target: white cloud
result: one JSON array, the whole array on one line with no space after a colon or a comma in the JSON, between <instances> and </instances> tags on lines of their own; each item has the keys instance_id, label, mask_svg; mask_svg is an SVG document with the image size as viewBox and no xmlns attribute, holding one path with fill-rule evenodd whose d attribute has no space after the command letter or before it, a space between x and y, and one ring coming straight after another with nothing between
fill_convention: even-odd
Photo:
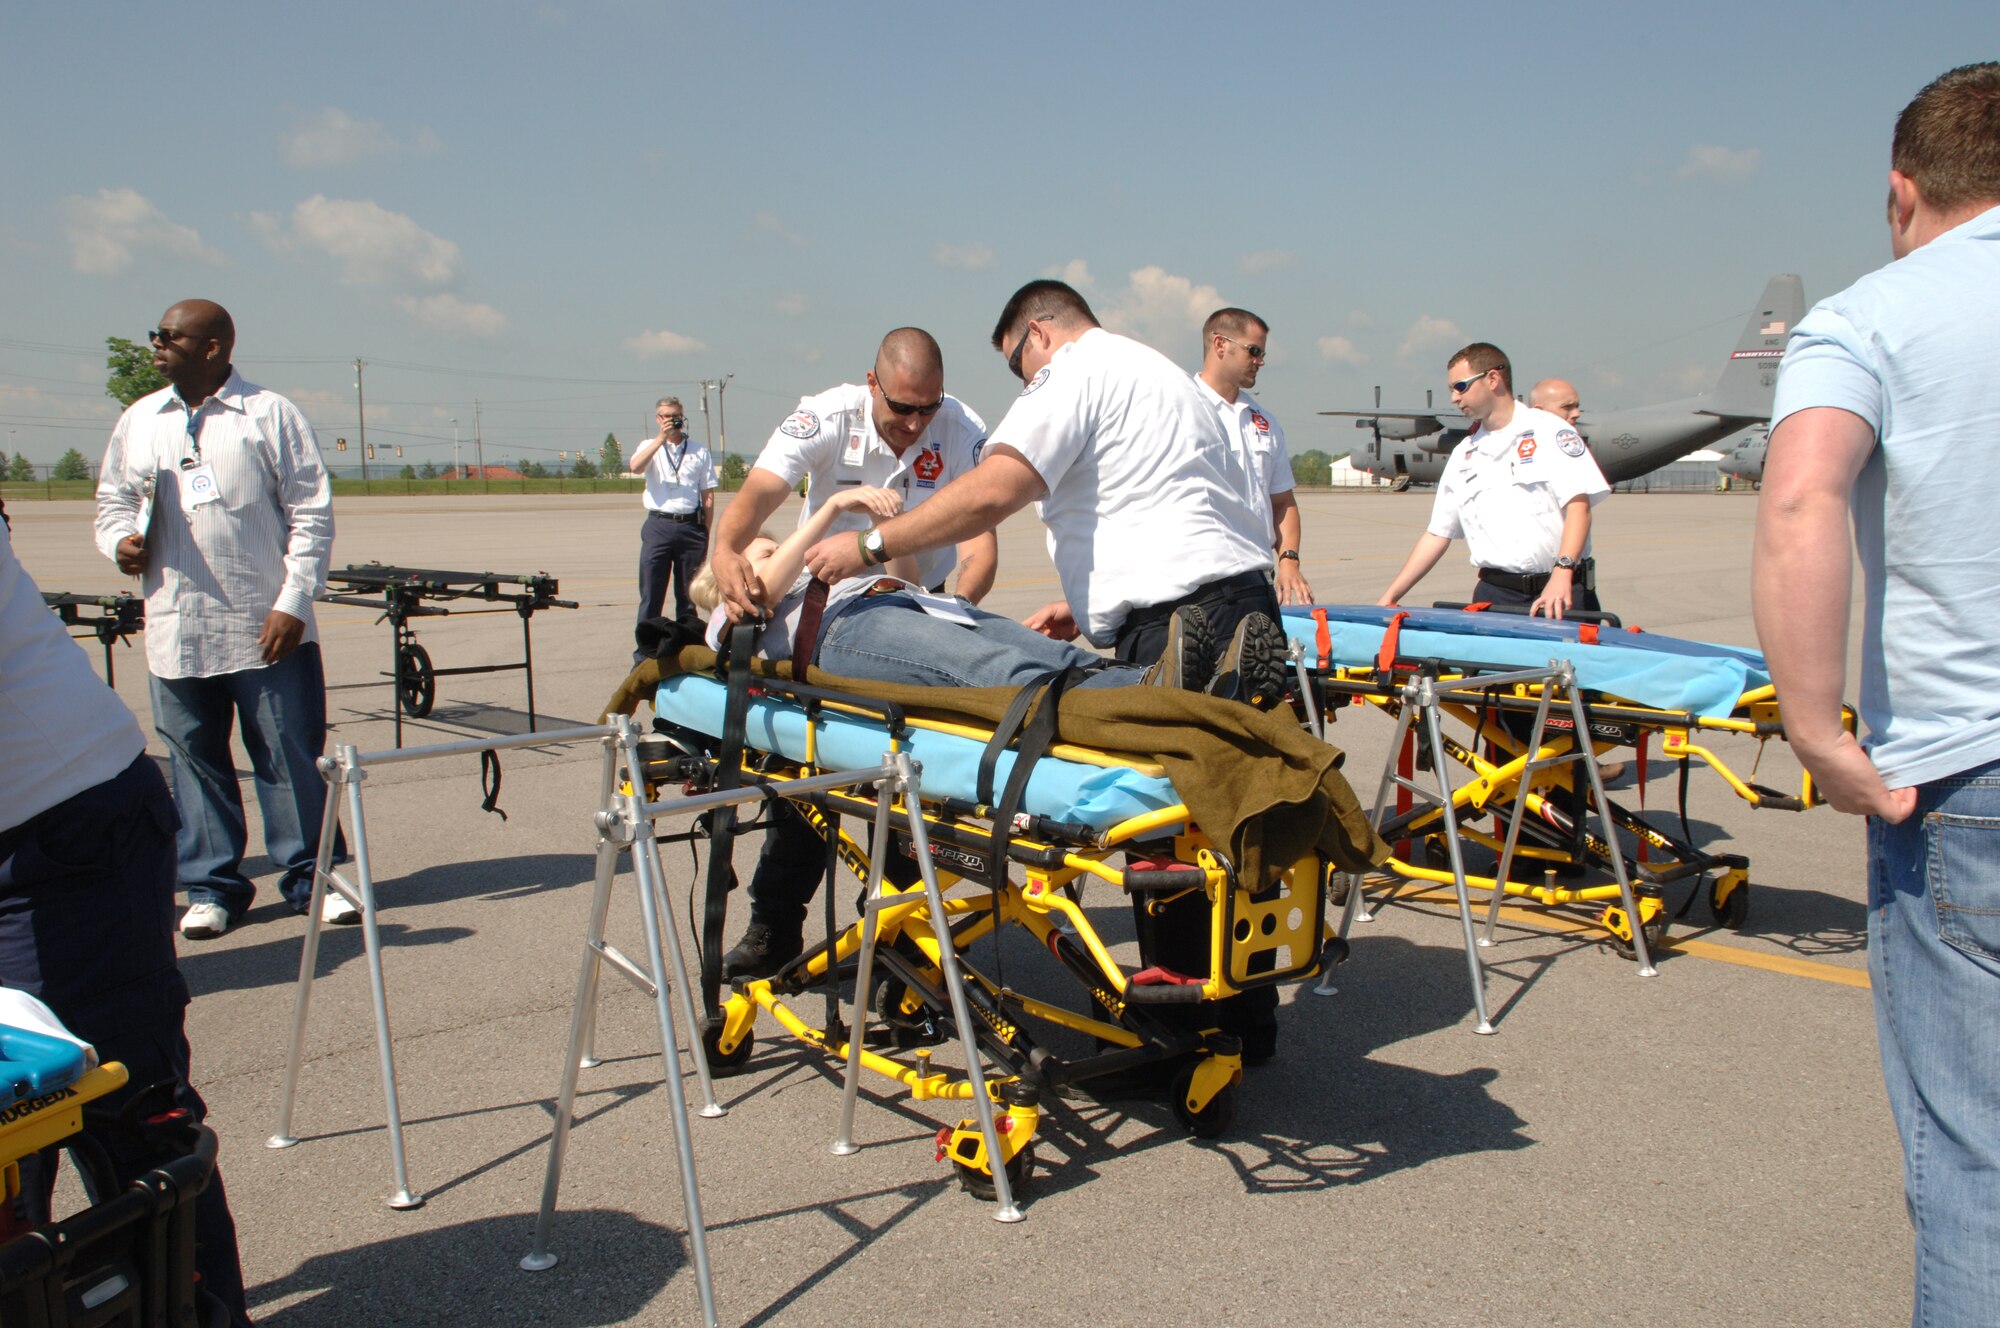
<instances>
[{"instance_id":1,"label":"white cloud","mask_svg":"<svg viewBox=\"0 0 2000 1328\"><path fill-rule=\"evenodd\" d=\"M795 345L792 349L793 353L800 361L809 366L818 364L822 358L822 350L819 346L807 345Z\"/></svg>"},{"instance_id":2,"label":"white cloud","mask_svg":"<svg viewBox=\"0 0 2000 1328\"><path fill-rule=\"evenodd\" d=\"M956 245L941 242L932 250L932 259L939 266L951 269L966 270L978 270L992 267L995 257L993 250L985 244L976 242Z\"/></svg>"},{"instance_id":3,"label":"white cloud","mask_svg":"<svg viewBox=\"0 0 2000 1328\"><path fill-rule=\"evenodd\" d=\"M408 217L364 200L333 200L317 194L297 204L289 224L269 213L252 214L251 225L276 250L309 249L331 256L342 263L344 283L374 285L402 289L435 289L455 284L464 266L459 246L432 233Z\"/></svg>"},{"instance_id":4,"label":"white cloud","mask_svg":"<svg viewBox=\"0 0 2000 1328\"><path fill-rule=\"evenodd\" d=\"M1080 292L1087 292L1095 283L1085 260L1075 259L1066 264L1045 268L1041 276L1062 281Z\"/></svg>"},{"instance_id":5,"label":"white cloud","mask_svg":"<svg viewBox=\"0 0 2000 1328\"><path fill-rule=\"evenodd\" d=\"M395 303L423 327L450 334L483 337L498 337L506 331L508 324L504 315L490 305L465 301L449 293L420 297L399 297Z\"/></svg>"},{"instance_id":6,"label":"white cloud","mask_svg":"<svg viewBox=\"0 0 2000 1328\"><path fill-rule=\"evenodd\" d=\"M1695 145L1690 148L1686 159L1678 170L1678 179L1706 178L1729 181L1746 179L1756 171L1760 156L1760 149L1748 148L1737 150L1715 145Z\"/></svg>"},{"instance_id":7,"label":"white cloud","mask_svg":"<svg viewBox=\"0 0 2000 1328\"><path fill-rule=\"evenodd\" d=\"M1456 346L1463 341L1463 335L1456 322L1426 314L1420 316L1411 326L1398 349L1397 356L1406 358L1424 353Z\"/></svg>"},{"instance_id":8,"label":"white cloud","mask_svg":"<svg viewBox=\"0 0 2000 1328\"><path fill-rule=\"evenodd\" d=\"M405 139L380 121L359 119L338 108L329 107L301 120L280 135L286 159L294 168L345 166L372 159L433 155L442 150L442 142L430 128L420 127Z\"/></svg>"},{"instance_id":9,"label":"white cloud","mask_svg":"<svg viewBox=\"0 0 2000 1328\"><path fill-rule=\"evenodd\" d=\"M1216 287L1170 273L1155 264L1131 272L1126 287L1104 302L1098 310L1100 320L1107 328L1142 339L1157 347L1191 345L1197 340L1195 335L1208 315L1225 303Z\"/></svg>"},{"instance_id":10,"label":"white cloud","mask_svg":"<svg viewBox=\"0 0 2000 1328\"><path fill-rule=\"evenodd\" d=\"M1285 250L1274 249L1260 251L1239 257L1236 264L1239 271L1247 275L1257 275L1294 266L1299 261L1297 255Z\"/></svg>"},{"instance_id":11,"label":"white cloud","mask_svg":"<svg viewBox=\"0 0 2000 1328\"><path fill-rule=\"evenodd\" d=\"M1357 365L1366 361L1366 355L1359 351L1348 337L1333 335L1318 338L1318 348L1323 359L1330 363Z\"/></svg>"},{"instance_id":12,"label":"white cloud","mask_svg":"<svg viewBox=\"0 0 2000 1328\"><path fill-rule=\"evenodd\" d=\"M774 302L774 307L778 312L794 317L803 315L809 309L809 304L804 294L792 293L781 297Z\"/></svg>"},{"instance_id":13,"label":"white cloud","mask_svg":"<svg viewBox=\"0 0 2000 1328\"><path fill-rule=\"evenodd\" d=\"M656 358L667 355L693 352L705 349L705 343L697 339L668 330L648 330L624 340L623 346L630 353L640 358Z\"/></svg>"},{"instance_id":14,"label":"white cloud","mask_svg":"<svg viewBox=\"0 0 2000 1328\"><path fill-rule=\"evenodd\" d=\"M1365 330L1374 327L1373 317L1362 311L1357 310L1350 313L1347 321L1350 328L1358 330Z\"/></svg>"},{"instance_id":15,"label":"white cloud","mask_svg":"<svg viewBox=\"0 0 2000 1328\"><path fill-rule=\"evenodd\" d=\"M756 227L760 230L777 237L794 248L805 248L808 244L804 237L786 227L781 217L776 212L762 211L755 214L753 220Z\"/></svg>"},{"instance_id":16,"label":"white cloud","mask_svg":"<svg viewBox=\"0 0 2000 1328\"><path fill-rule=\"evenodd\" d=\"M135 250L150 249L178 257L219 265L225 261L221 254L203 242L194 229L174 223L152 202L131 188L103 189L93 198L72 195L63 200L64 229L72 249L72 264L77 272L109 277L128 269L135 260Z\"/></svg>"}]
</instances>

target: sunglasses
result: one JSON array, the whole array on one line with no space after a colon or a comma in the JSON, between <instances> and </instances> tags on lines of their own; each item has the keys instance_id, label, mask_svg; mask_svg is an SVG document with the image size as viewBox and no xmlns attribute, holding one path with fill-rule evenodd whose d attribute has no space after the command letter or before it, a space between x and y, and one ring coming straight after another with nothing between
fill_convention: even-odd
<instances>
[{"instance_id":1,"label":"sunglasses","mask_svg":"<svg viewBox=\"0 0 2000 1328\"><path fill-rule=\"evenodd\" d=\"M890 397L877 384L877 390L881 392L882 400L894 414L900 417L906 417L913 414L926 418L933 416L941 408L944 397L925 405L899 402Z\"/></svg>"},{"instance_id":2,"label":"sunglasses","mask_svg":"<svg viewBox=\"0 0 2000 1328\"><path fill-rule=\"evenodd\" d=\"M1268 350L1265 346L1246 343L1239 341L1224 334L1216 333L1218 337L1245 350L1249 357L1256 361L1262 361L1265 357Z\"/></svg>"},{"instance_id":3,"label":"sunglasses","mask_svg":"<svg viewBox=\"0 0 2000 1328\"><path fill-rule=\"evenodd\" d=\"M148 342L171 343L179 339L196 340L201 340L188 333L156 328L148 331L146 335Z\"/></svg>"},{"instance_id":4,"label":"sunglasses","mask_svg":"<svg viewBox=\"0 0 2000 1328\"><path fill-rule=\"evenodd\" d=\"M1485 378L1493 370L1487 370L1475 374L1466 378L1448 383L1448 390L1455 394L1464 394L1471 386Z\"/></svg>"},{"instance_id":5,"label":"sunglasses","mask_svg":"<svg viewBox=\"0 0 2000 1328\"><path fill-rule=\"evenodd\" d=\"M1045 321L1040 318L1031 318L1024 326L1022 337L1007 359L1007 367L1014 376L1025 383L1026 377L1023 371L1023 358L1028 339L1029 330L1036 321Z\"/></svg>"}]
</instances>

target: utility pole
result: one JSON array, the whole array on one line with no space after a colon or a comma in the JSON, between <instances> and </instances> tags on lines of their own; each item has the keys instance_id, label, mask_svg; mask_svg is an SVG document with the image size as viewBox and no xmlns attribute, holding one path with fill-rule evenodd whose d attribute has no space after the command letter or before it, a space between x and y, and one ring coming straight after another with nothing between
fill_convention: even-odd
<instances>
[{"instance_id":1,"label":"utility pole","mask_svg":"<svg viewBox=\"0 0 2000 1328\"><path fill-rule=\"evenodd\" d=\"M724 380L718 383L717 398L717 418L722 450L727 452L726 417L723 410L724 396L728 381L733 378L733 372L725 374ZM717 455L711 447L711 458Z\"/></svg>"},{"instance_id":2,"label":"utility pole","mask_svg":"<svg viewBox=\"0 0 2000 1328\"><path fill-rule=\"evenodd\" d=\"M454 416L450 421L454 430L453 479L463 479L462 470L460 464L460 449L459 420Z\"/></svg>"},{"instance_id":3,"label":"utility pole","mask_svg":"<svg viewBox=\"0 0 2000 1328\"><path fill-rule=\"evenodd\" d=\"M710 388L715 385L711 380L702 379L699 383L701 391L701 407L703 415L705 443L713 455L713 421L711 416L708 395Z\"/></svg>"},{"instance_id":4,"label":"utility pole","mask_svg":"<svg viewBox=\"0 0 2000 1328\"><path fill-rule=\"evenodd\" d=\"M475 435L476 453L482 481L482 492L490 492L487 482L488 477L483 458L483 435L481 429L481 402L475 398Z\"/></svg>"},{"instance_id":5,"label":"utility pole","mask_svg":"<svg viewBox=\"0 0 2000 1328\"><path fill-rule=\"evenodd\" d=\"M365 434L365 400L363 392L363 372L366 362L358 356L355 361L357 401L359 420L359 442L365 495L368 487L368 473L367 469L368 447Z\"/></svg>"}]
</instances>

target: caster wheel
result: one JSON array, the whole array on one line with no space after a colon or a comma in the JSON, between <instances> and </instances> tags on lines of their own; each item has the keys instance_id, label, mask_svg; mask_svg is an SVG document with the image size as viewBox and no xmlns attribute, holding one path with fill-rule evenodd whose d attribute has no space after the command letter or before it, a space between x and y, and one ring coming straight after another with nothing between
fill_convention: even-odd
<instances>
[{"instance_id":1,"label":"caster wheel","mask_svg":"<svg viewBox=\"0 0 2000 1328\"><path fill-rule=\"evenodd\" d=\"M1238 1107L1239 1087L1235 1082L1225 1086L1199 1112L1189 1109L1188 1100L1196 1066L1190 1065L1176 1075L1173 1085L1172 1105L1175 1117L1195 1138L1214 1139L1224 1134L1233 1122Z\"/></svg>"},{"instance_id":2,"label":"caster wheel","mask_svg":"<svg viewBox=\"0 0 2000 1328\"><path fill-rule=\"evenodd\" d=\"M1643 925L1644 936L1649 958L1657 960L1664 950L1667 932L1667 915L1662 912ZM1628 960L1636 960L1636 949L1630 941L1613 933L1610 938L1619 955Z\"/></svg>"},{"instance_id":3,"label":"caster wheel","mask_svg":"<svg viewBox=\"0 0 2000 1328\"><path fill-rule=\"evenodd\" d=\"M401 675L397 683L398 699L405 713L417 719L431 714L435 697L435 675L428 653L422 645L412 642L399 649L398 660Z\"/></svg>"},{"instance_id":4,"label":"caster wheel","mask_svg":"<svg viewBox=\"0 0 2000 1328\"><path fill-rule=\"evenodd\" d=\"M1740 930L1747 920L1750 890L1747 880L1738 883L1724 899L1717 898L1722 883L1720 879L1710 883L1708 895L1708 905L1711 916L1718 925L1731 930Z\"/></svg>"},{"instance_id":5,"label":"caster wheel","mask_svg":"<svg viewBox=\"0 0 2000 1328\"><path fill-rule=\"evenodd\" d=\"M954 1161L953 1165L961 1187L976 1199L991 1203L997 1196L991 1173ZM1005 1165L1011 1196L1017 1203L1022 1199L1027 1181L1032 1172L1034 1147L1031 1142Z\"/></svg>"},{"instance_id":6,"label":"caster wheel","mask_svg":"<svg viewBox=\"0 0 2000 1328\"><path fill-rule=\"evenodd\" d=\"M711 1075L717 1077L728 1077L741 1073L750 1059L754 1048L754 1035L747 1033L734 1049L725 1056L719 1049L721 1026L717 1025L704 1031L702 1038L703 1049L708 1062Z\"/></svg>"}]
</instances>

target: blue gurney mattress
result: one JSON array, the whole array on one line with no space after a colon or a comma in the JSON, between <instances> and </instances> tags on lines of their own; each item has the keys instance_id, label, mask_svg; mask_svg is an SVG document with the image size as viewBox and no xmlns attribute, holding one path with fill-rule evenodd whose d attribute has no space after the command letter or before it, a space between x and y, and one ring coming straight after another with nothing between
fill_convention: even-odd
<instances>
[{"instance_id":1,"label":"blue gurney mattress","mask_svg":"<svg viewBox=\"0 0 2000 1328\"><path fill-rule=\"evenodd\" d=\"M1286 608L1283 617L1288 636L1302 647L1308 662L1320 668L1367 667L1375 662L1389 621L1404 612L1397 651L1399 657L1528 668L1546 667L1553 658L1572 662L1580 685L1639 705L1715 718L1728 716L1745 692L1771 682L1760 651L1603 627L1596 643L1579 640L1579 624L1517 615L1432 609L1394 609L1371 606L1321 606L1326 614L1331 658L1321 658L1312 608Z\"/></svg>"},{"instance_id":2,"label":"blue gurney mattress","mask_svg":"<svg viewBox=\"0 0 2000 1328\"><path fill-rule=\"evenodd\" d=\"M1051 819L1084 824L1101 833L1129 818L1178 805L1181 801L1168 779L1122 766L1098 766L1046 756L1035 765L1023 795L1021 809ZM913 728L907 745L922 766L920 785L924 797L974 799L983 743L960 735ZM887 749L886 732L880 722L826 711L820 718L815 754L822 770L878 768ZM661 719L713 737L721 734L727 688L720 680L683 673L663 680L654 699L655 714ZM806 759L807 717L797 704L757 695L748 706L745 741L750 747L802 762ZM1016 756L1011 750L999 756L994 776L995 789L1005 786Z\"/></svg>"}]
</instances>

